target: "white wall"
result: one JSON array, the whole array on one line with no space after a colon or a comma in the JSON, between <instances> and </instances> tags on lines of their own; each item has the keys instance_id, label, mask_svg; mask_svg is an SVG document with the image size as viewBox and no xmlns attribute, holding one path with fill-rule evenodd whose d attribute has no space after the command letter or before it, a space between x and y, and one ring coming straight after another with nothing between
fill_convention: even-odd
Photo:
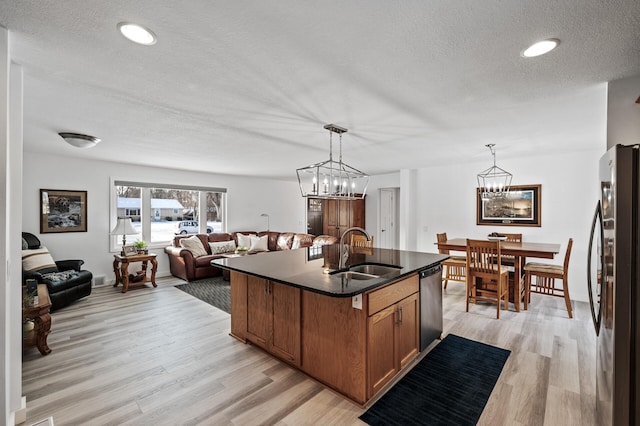
<instances>
[{"instance_id":1,"label":"white wall","mask_svg":"<svg viewBox=\"0 0 640 426\"><path fill-rule=\"evenodd\" d=\"M5 242L0 246L0 274L2 281L0 296L0 381L1 385L0 396L0 424L12 425L23 420L26 412L21 395L21 281L19 230L21 222L22 128L23 79L22 68L11 61L9 45L10 33L0 26L0 174L3 178L0 187L0 239Z\"/></svg>"},{"instance_id":2,"label":"white wall","mask_svg":"<svg viewBox=\"0 0 640 426\"><path fill-rule=\"evenodd\" d=\"M476 174L486 168L486 163L471 163L418 170L417 180L418 208L416 222L412 227L417 231L418 251L435 252L436 233L447 232L449 237L485 238L492 231L522 233L524 240L531 242L556 243L561 244L561 251L554 260L535 259L541 262L562 263L569 237L574 239L569 272L569 286L571 299L588 301L586 286L586 261L591 221L599 194L598 187L597 165L600 157L605 151L603 134L601 142L586 150L565 155L546 154L535 157L500 162L500 166L514 174L513 185L542 184L542 227L492 226L476 226Z\"/></svg>"},{"instance_id":3,"label":"white wall","mask_svg":"<svg viewBox=\"0 0 640 426\"><path fill-rule=\"evenodd\" d=\"M374 235L374 241L381 241L380 230L381 226L380 221L380 194L379 190L385 188L400 188L400 180L399 173L392 173L373 176L371 175L365 200L365 229Z\"/></svg>"},{"instance_id":4,"label":"white wall","mask_svg":"<svg viewBox=\"0 0 640 426\"><path fill-rule=\"evenodd\" d=\"M305 200L301 196L297 182L218 175L211 173L183 171L148 167L132 166L118 163L83 160L24 152L23 217L22 230L36 234L52 253L55 260L79 258L85 260L84 268L93 272L94 276L105 276L105 282L114 282L112 264L114 252L109 250L110 214L110 187L112 178L146 182L209 186L227 188L227 231L248 230L265 230L267 220L259 214L266 213L270 215L270 229L277 231L306 232L305 219ZM78 190L87 190L88 220L88 231L76 233L39 234L39 189ZM158 276L169 275L168 259L162 247L156 248L150 250L158 255ZM51 143L65 143L60 139ZM212 162L212 173L216 162Z\"/></svg>"},{"instance_id":5,"label":"white wall","mask_svg":"<svg viewBox=\"0 0 640 426\"><path fill-rule=\"evenodd\" d=\"M525 241L561 244L561 252L552 260L536 259L536 261L562 264L569 237L574 239L569 272L570 298L587 302L588 296L586 288L586 261L591 221L599 195L597 164L606 149L603 123L602 135L594 135L593 141L585 141L585 150L569 154L543 153L535 157L500 161L499 165L514 174L513 185L542 184L542 227L488 226L476 226L476 175L490 164L490 158L481 163L462 163L416 170L404 170L398 173L372 177L367 193L366 212L367 229L377 229L378 213L378 188L400 186L401 210L401 249L436 253L436 233L447 232L449 237L460 237L483 238L492 231L522 233ZM408 247L414 240L416 248Z\"/></svg>"},{"instance_id":6,"label":"white wall","mask_svg":"<svg viewBox=\"0 0 640 426\"><path fill-rule=\"evenodd\" d=\"M635 103L640 96L640 75L608 82L607 130L607 145L609 148L617 144L630 145L640 143L640 104Z\"/></svg>"}]
</instances>

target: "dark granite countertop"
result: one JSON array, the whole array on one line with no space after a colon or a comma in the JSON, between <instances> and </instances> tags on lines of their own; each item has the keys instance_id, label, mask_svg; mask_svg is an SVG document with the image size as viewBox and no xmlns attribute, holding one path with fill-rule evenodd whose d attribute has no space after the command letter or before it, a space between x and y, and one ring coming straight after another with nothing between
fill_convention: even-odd
<instances>
[{"instance_id":1,"label":"dark granite countertop","mask_svg":"<svg viewBox=\"0 0 640 426\"><path fill-rule=\"evenodd\" d=\"M347 267L367 263L400 266L391 273L375 278L364 280L347 279L343 276L328 273L337 269L339 254L338 244L284 251L267 252L243 256L215 259L211 263L215 266L256 276L303 289L335 297L350 297L376 288L401 278L414 274L421 270L437 265L449 257L448 255L377 248L369 249L361 249L355 248L356 252L351 253L347 262Z\"/></svg>"}]
</instances>

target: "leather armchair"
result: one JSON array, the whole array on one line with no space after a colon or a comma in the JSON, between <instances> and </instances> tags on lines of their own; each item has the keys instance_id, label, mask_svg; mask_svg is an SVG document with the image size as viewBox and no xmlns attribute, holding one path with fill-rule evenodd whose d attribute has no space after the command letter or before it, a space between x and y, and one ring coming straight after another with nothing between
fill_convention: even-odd
<instances>
[{"instance_id":1,"label":"leather armchair","mask_svg":"<svg viewBox=\"0 0 640 426\"><path fill-rule=\"evenodd\" d=\"M22 280L24 286L26 279L36 279L38 283L46 283L52 305L51 311L64 307L79 299L90 295L92 290L92 280L93 276L90 271L82 270L83 260L63 260L61 261L54 261L56 266L50 265L44 268L37 268L30 270L25 270L23 261ZM27 254L31 251L35 251L42 248L39 240L35 235L28 233L22 233L24 239L27 243L27 248L23 250L23 260ZM53 272L63 273L61 274L50 274Z\"/></svg>"}]
</instances>

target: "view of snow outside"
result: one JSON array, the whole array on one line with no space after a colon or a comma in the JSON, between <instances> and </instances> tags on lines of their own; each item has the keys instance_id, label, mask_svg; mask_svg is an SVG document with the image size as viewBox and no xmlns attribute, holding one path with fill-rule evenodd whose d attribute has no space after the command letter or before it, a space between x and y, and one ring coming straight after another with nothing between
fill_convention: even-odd
<instances>
[{"instance_id":1,"label":"view of snow outside","mask_svg":"<svg viewBox=\"0 0 640 426\"><path fill-rule=\"evenodd\" d=\"M178 225L181 221L152 221L151 224L152 239L151 243L167 242L168 243L172 241L174 237L178 232ZM218 233L222 232L222 223L211 221L206 224L213 228L213 233ZM134 228L141 233L141 227L141 222L137 221L132 223ZM139 234L130 240L127 237L127 242L134 242L140 240L140 234Z\"/></svg>"}]
</instances>

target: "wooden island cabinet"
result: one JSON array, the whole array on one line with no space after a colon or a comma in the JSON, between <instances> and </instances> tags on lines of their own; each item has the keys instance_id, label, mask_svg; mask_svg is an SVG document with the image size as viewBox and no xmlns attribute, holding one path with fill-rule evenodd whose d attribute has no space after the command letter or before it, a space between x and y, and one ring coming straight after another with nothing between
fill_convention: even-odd
<instances>
[{"instance_id":1,"label":"wooden island cabinet","mask_svg":"<svg viewBox=\"0 0 640 426\"><path fill-rule=\"evenodd\" d=\"M249 275L232 272L231 277L236 293L236 298L232 293L232 313L235 309L244 312L242 326L232 320L232 334L244 341L249 341L282 359L298 367L300 360L300 289L269 281L265 279Z\"/></svg>"},{"instance_id":2,"label":"wooden island cabinet","mask_svg":"<svg viewBox=\"0 0 640 426\"><path fill-rule=\"evenodd\" d=\"M421 310L427 307L434 310L433 316L442 315L442 296L421 294L420 272L437 267L449 255L378 248L349 257L345 268L350 269L365 265L377 265L379 274L364 278L355 269L347 272L333 269L329 265L337 264L340 248L336 245L326 245L321 247L269 252L248 256L213 259L211 264L230 271L231 299L231 335L245 343L251 343L296 368L355 403L362 406L397 381L402 371L414 365L421 349L432 342L420 342ZM423 306L424 297L435 297ZM432 335L426 339L437 339L439 334Z\"/></svg>"},{"instance_id":3,"label":"wooden island cabinet","mask_svg":"<svg viewBox=\"0 0 640 426\"><path fill-rule=\"evenodd\" d=\"M368 341L369 369L369 398L393 379L397 373L418 355L420 346L419 335L419 285L417 276L413 276L390 286L384 287L369 294Z\"/></svg>"},{"instance_id":4,"label":"wooden island cabinet","mask_svg":"<svg viewBox=\"0 0 640 426\"><path fill-rule=\"evenodd\" d=\"M359 295L361 306L354 307L353 297L334 297L274 282L254 276L232 271L231 276L232 300L231 334L244 342L250 342L298 368L362 406L393 379L397 373L419 354L419 318L418 275L413 275Z\"/></svg>"}]
</instances>

